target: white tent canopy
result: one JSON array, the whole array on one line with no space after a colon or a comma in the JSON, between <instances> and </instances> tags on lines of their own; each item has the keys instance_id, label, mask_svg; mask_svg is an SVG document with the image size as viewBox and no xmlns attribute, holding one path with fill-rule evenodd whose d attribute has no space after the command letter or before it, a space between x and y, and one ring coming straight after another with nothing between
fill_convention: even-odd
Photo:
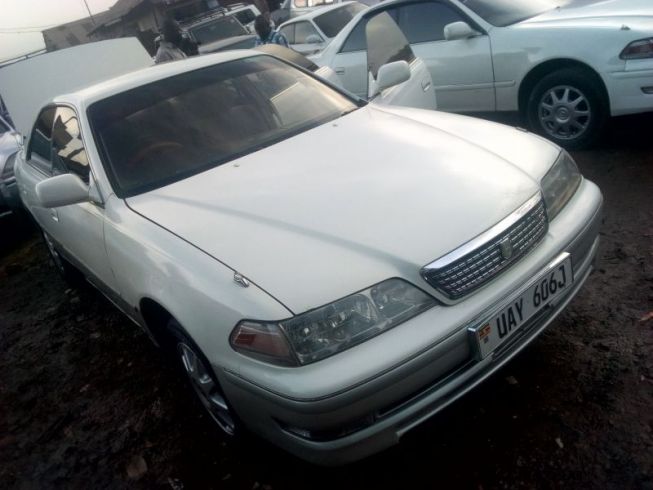
<instances>
[{"instance_id":1,"label":"white tent canopy","mask_svg":"<svg viewBox=\"0 0 653 490\"><path fill-rule=\"evenodd\" d=\"M62 95L129 72L153 65L153 61L138 39L134 38L121 38L82 45L41 55L0 68L0 92L17 130L24 136L28 136L40 109L58 95Z\"/></svg>"}]
</instances>

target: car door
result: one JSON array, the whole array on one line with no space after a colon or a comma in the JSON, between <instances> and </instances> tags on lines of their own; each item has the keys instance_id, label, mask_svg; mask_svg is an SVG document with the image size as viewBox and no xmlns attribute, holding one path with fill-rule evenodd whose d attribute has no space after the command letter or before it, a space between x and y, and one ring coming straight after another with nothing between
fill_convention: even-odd
<instances>
[{"instance_id":1,"label":"car door","mask_svg":"<svg viewBox=\"0 0 653 490\"><path fill-rule=\"evenodd\" d=\"M351 31L339 51L333 58L329 64L340 78L342 86L350 92L361 98L366 99L368 94L368 78L366 46L365 27L367 19L362 17Z\"/></svg>"},{"instance_id":2,"label":"car door","mask_svg":"<svg viewBox=\"0 0 653 490\"><path fill-rule=\"evenodd\" d=\"M446 1L427 0L401 4L395 7L398 24L408 39L415 54L425 62L431 74L435 89L439 109L454 112L495 111L495 102L494 79L489 36L467 16ZM467 22L479 34L468 39L445 40L444 27L448 24L459 21Z\"/></svg>"},{"instance_id":3,"label":"car door","mask_svg":"<svg viewBox=\"0 0 653 490\"><path fill-rule=\"evenodd\" d=\"M89 201L53 209L57 216L52 227L52 235L72 261L88 275L89 280L98 287L111 295L116 291L116 283L106 253L104 242L104 209L101 203ZM97 187L89 164L88 157L81 132L78 116L72 107L60 106L55 111L52 135L52 166L54 175L70 173L75 175L97 192Z\"/></svg>"},{"instance_id":4,"label":"car door","mask_svg":"<svg viewBox=\"0 0 653 490\"><path fill-rule=\"evenodd\" d=\"M387 11L379 11L369 17L366 26L368 81L368 98L376 103L430 109L436 109L436 99L430 74L423 61L415 56L406 38ZM384 65L402 60L408 64L410 71L408 80L380 91L377 88L377 77L380 70Z\"/></svg>"},{"instance_id":5,"label":"car door","mask_svg":"<svg viewBox=\"0 0 653 490\"><path fill-rule=\"evenodd\" d=\"M72 263L86 274L89 280L111 297L117 296L115 280L107 258L104 243L104 209L99 203L86 202L53 208L45 208L40 205L35 190L38 183L48 178L65 173L73 173L91 187L95 185L79 126L79 121L75 112L70 106L47 107L41 114L32 133L26 158L27 165L21 167L22 171L21 180L23 184L22 194L26 205L40 226L52 239L60 252Z\"/></svg>"},{"instance_id":6,"label":"car door","mask_svg":"<svg viewBox=\"0 0 653 490\"><path fill-rule=\"evenodd\" d=\"M56 107L50 106L41 110L32 130L28 148L25 154L25 165L16 166L16 171L21 173L18 180L21 199L36 221L45 232L52 235L56 215L55 211L41 206L36 196L35 186L41 181L53 176L52 171L51 145L52 129Z\"/></svg>"}]
</instances>

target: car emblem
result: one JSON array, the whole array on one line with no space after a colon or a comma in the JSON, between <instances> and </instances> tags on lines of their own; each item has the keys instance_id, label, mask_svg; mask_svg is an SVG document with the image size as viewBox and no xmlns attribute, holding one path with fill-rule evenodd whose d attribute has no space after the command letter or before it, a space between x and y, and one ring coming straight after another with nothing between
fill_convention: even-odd
<instances>
[{"instance_id":1,"label":"car emblem","mask_svg":"<svg viewBox=\"0 0 653 490\"><path fill-rule=\"evenodd\" d=\"M513 249L511 241L509 237L504 239L499 242L499 246L503 260L507 260L511 258L513 254Z\"/></svg>"},{"instance_id":2,"label":"car emblem","mask_svg":"<svg viewBox=\"0 0 653 490\"><path fill-rule=\"evenodd\" d=\"M249 287L250 283L248 279L244 276L238 272L234 272L234 277L233 275L234 282L243 287Z\"/></svg>"}]
</instances>

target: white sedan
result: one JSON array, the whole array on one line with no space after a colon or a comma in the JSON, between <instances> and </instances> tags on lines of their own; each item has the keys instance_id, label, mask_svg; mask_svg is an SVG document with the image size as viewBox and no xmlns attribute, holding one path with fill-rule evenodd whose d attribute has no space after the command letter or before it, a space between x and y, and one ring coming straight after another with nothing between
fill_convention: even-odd
<instances>
[{"instance_id":1,"label":"white sedan","mask_svg":"<svg viewBox=\"0 0 653 490\"><path fill-rule=\"evenodd\" d=\"M319 65L328 65L340 75L344 87L363 98L367 93L367 73L365 31L368 15L384 10L397 21L415 52L428 66L435 86L439 109L454 112L520 111L531 128L561 145L572 148L588 145L596 139L608 117L653 110L653 4L648 0L399 0L380 4L358 15L315 60Z\"/></svg>"},{"instance_id":2,"label":"white sedan","mask_svg":"<svg viewBox=\"0 0 653 490\"><path fill-rule=\"evenodd\" d=\"M577 293L590 274L597 249L602 202L600 189L581 176L571 156L550 142L517 129L452 114L368 104L275 57L254 51L234 51L189 59L145 69L55 97L38 112L28 143L16 162L16 177L23 202L41 228L53 260L66 276L82 274L158 342L187 375L194 392L216 424L230 437L247 428L304 459L328 465L353 461L397 443L401 436L483 381L542 332ZM406 75L406 60L391 61L390 73ZM47 90L49 81L77 83L76 77L39 78ZM111 69L102 56L89 59Z\"/></svg>"},{"instance_id":3,"label":"white sedan","mask_svg":"<svg viewBox=\"0 0 653 490\"><path fill-rule=\"evenodd\" d=\"M358 2L345 2L318 9L292 19L279 26L279 32L285 36L291 48L302 54L314 54L321 50L360 12L368 7Z\"/></svg>"}]
</instances>

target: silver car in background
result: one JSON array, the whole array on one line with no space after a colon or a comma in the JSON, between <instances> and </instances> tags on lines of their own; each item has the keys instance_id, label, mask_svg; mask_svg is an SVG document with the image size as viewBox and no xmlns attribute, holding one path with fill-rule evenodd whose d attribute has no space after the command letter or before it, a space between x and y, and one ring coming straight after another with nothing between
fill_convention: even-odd
<instances>
[{"instance_id":1,"label":"silver car in background","mask_svg":"<svg viewBox=\"0 0 653 490\"><path fill-rule=\"evenodd\" d=\"M7 120L0 116L0 217L10 214L20 207L20 201L17 189L14 173L14 164L17 152L19 150L21 137Z\"/></svg>"}]
</instances>

